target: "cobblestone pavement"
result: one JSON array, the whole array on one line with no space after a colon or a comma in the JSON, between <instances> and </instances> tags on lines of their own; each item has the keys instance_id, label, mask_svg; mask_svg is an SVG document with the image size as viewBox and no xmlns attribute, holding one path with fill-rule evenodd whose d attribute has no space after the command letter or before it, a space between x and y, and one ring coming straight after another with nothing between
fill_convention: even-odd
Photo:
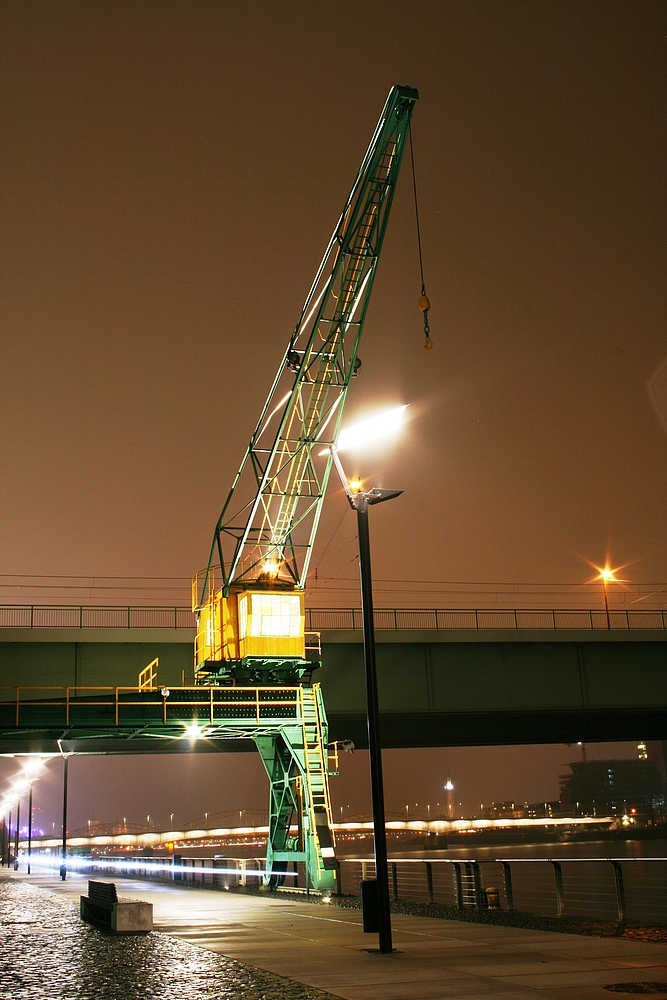
<instances>
[{"instance_id":1,"label":"cobblestone pavement","mask_svg":"<svg viewBox=\"0 0 667 1000\"><path fill-rule=\"evenodd\" d=\"M0 1000L158 1000L300 1000L331 1000L331 995L197 947L157 932L146 935L116 936L81 922L76 904L49 891L14 880L0 873Z\"/></svg>"}]
</instances>

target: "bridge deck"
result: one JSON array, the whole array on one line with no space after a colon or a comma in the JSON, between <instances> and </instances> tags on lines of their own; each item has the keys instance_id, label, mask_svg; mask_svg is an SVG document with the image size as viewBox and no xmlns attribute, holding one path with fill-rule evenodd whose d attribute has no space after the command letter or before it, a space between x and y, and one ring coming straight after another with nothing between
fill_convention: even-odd
<instances>
[{"instance_id":1,"label":"bridge deck","mask_svg":"<svg viewBox=\"0 0 667 1000\"><path fill-rule=\"evenodd\" d=\"M503 744L651 739L667 739L667 630L654 626L663 612L641 612L636 620L621 612L623 627L600 628L600 612L589 612L585 628L559 627L568 622L543 611L533 613L552 616L550 628L525 628L519 611L513 626L514 612L483 612L509 617L502 628L481 628L479 612L476 628L393 628L390 620L377 632L382 738L385 747ZM102 617L98 627L54 627L52 617L39 626L31 627L0 627L0 685L134 686L139 671L157 655L160 662L160 683L175 689L192 677L192 629L175 619L177 627L155 628L156 617L144 617L145 627L106 627ZM361 630L349 628L322 631L323 665L316 676L323 689L332 740L351 739L362 748L366 742L364 668ZM226 742L223 747L198 740L195 750L251 749L246 740ZM145 737L137 730L131 741L124 740L122 752L146 752ZM97 750L119 752L119 741L106 735ZM159 750L183 750L182 741L166 740ZM26 740L35 743L37 720L30 733L22 726ZM424 618L411 618L413 626L424 625ZM10 752L0 736L0 752ZM443 612L418 612L437 616Z\"/></svg>"}]
</instances>

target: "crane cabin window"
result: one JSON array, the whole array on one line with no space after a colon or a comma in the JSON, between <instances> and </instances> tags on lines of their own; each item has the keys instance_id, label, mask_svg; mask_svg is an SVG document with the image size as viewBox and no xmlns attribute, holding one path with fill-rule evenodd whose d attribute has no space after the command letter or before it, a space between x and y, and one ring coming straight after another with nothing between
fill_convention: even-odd
<instances>
[{"instance_id":1,"label":"crane cabin window","mask_svg":"<svg viewBox=\"0 0 667 1000\"><path fill-rule=\"evenodd\" d=\"M292 594L279 594L253 593L242 597L239 601L239 630L240 638L252 637L261 638L300 638L303 634L303 623L300 596Z\"/></svg>"},{"instance_id":2,"label":"crane cabin window","mask_svg":"<svg viewBox=\"0 0 667 1000\"><path fill-rule=\"evenodd\" d=\"M248 621L248 598L245 594L239 601L239 637L242 639L246 638Z\"/></svg>"}]
</instances>

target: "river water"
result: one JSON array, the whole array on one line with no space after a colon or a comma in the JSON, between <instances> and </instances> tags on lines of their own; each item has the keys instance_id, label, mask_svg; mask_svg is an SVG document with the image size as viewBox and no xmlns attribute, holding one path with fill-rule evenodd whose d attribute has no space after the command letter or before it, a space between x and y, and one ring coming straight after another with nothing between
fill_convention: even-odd
<instances>
[{"instance_id":1,"label":"river water","mask_svg":"<svg viewBox=\"0 0 667 1000\"><path fill-rule=\"evenodd\" d=\"M479 861L533 859L552 859L573 860L581 858L667 858L667 839L648 839L602 838L598 840L563 841L557 840L541 843L499 843L477 842L472 835L469 844L454 843L445 849L427 849L413 844L404 846L389 841L388 848L391 858L420 858L426 860L474 860ZM340 858L372 857L373 851L372 836L355 842L338 840L336 853Z\"/></svg>"}]
</instances>

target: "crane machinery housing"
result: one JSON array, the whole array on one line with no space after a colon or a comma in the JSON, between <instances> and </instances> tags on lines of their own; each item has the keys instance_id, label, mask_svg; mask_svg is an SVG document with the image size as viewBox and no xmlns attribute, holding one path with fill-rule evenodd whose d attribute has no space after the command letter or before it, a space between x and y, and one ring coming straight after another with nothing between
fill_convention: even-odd
<instances>
[{"instance_id":1,"label":"crane machinery housing","mask_svg":"<svg viewBox=\"0 0 667 1000\"><path fill-rule=\"evenodd\" d=\"M417 93L412 87L393 86L308 294L215 529L208 564L193 580L193 609L196 614L195 683L255 692L258 725L252 736L266 768L271 786L266 878L272 887L282 884L289 861L305 861L310 884L317 889L333 888L335 866L334 843L328 786L329 760L327 721L320 687L311 678L320 661L319 637L305 635L304 589L332 463L331 446L336 443L350 383L361 365L358 351ZM284 725L274 724L287 686L297 690L298 713L287 712Z\"/></svg>"}]
</instances>

